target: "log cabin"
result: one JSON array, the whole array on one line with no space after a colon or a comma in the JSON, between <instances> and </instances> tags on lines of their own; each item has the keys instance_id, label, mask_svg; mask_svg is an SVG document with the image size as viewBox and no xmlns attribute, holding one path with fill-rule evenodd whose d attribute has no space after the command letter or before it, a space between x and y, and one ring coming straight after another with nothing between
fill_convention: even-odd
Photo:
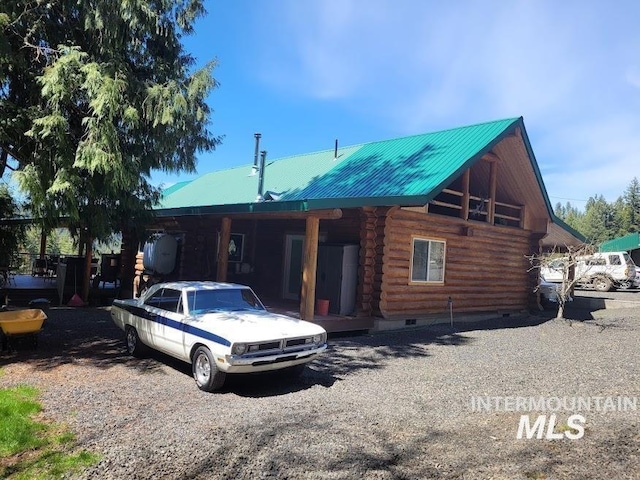
<instances>
[{"instance_id":1,"label":"log cabin","mask_svg":"<svg viewBox=\"0 0 640 480\"><path fill-rule=\"evenodd\" d=\"M146 226L145 232L164 232L178 239L179 251L174 271L164 279L231 281L249 285L264 299L295 302L303 319L313 320L318 299L327 300L330 314L373 318L373 329L385 329L447 321L453 311L457 317L476 318L522 312L536 305L537 270L531 270L527 257L553 245L578 245L584 239L554 215L523 121L520 117L359 145L331 148L323 151L266 161L266 152L259 153L260 134L256 134L254 164L212 172L166 189L155 213L154 223ZM128 253L131 277L138 245L133 235L125 235L124 264Z\"/></svg>"}]
</instances>

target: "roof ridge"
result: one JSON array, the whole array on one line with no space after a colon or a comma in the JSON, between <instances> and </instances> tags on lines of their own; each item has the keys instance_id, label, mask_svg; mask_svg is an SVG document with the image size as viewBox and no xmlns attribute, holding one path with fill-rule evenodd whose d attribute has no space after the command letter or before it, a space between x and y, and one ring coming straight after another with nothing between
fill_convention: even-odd
<instances>
[{"instance_id":1,"label":"roof ridge","mask_svg":"<svg viewBox=\"0 0 640 480\"><path fill-rule=\"evenodd\" d=\"M380 140L365 142L349 145L342 146L338 148L338 153L351 149L368 145L373 145L393 141L407 139L459 130L508 121L514 122L523 118L521 117L512 117L466 125L458 127L453 127L441 130L390 138L384 140ZM327 153L333 153L336 148L330 148L311 152L290 155L267 160L271 163L274 163L295 158L307 157L309 156ZM189 181L189 182L213 175L219 174L223 172L228 172L239 169L244 169L249 167L253 164L250 162L232 166L218 170L213 170L202 174Z\"/></svg>"},{"instance_id":2,"label":"roof ridge","mask_svg":"<svg viewBox=\"0 0 640 480\"><path fill-rule=\"evenodd\" d=\"M406 139L428 135L436 134L456 130L460 130L479 126L508 121L514 122L522 118L522 116L518 117L511 117L461 126L448 128L439 130L402 136L380 140L370 141L347 145L339 147L338 152L344 149L348 149L392 141ZM335 152L335 147L326 149L303 153L287 155L287 156L271 159L270 162L277 162L284 160L320 154L327 152Z\"/></svg>"}]
</instances>

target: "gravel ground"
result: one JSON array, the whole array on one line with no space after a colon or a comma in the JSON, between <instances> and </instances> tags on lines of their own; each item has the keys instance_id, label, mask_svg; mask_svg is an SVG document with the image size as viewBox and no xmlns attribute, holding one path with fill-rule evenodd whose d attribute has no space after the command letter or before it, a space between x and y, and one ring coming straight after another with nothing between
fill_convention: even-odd
<instances>
[{"instance_id":1,"label":"gravel ground","mask_svg":"<svg viewBox=\"0 0 640 480\"><path fill-rule=\"evenodd\" d=\"M640 397L640 310L620 310L569 313L586 321L556 321L550 311L520 319L506 318L483 323L443 326L330 339L331 349L311 365L299 380L275 375L229 377L223 392L209 395L196 389L189 367L157 353L141 361L126 356L122 334L112 323L107 309L52 309L36 350L20 349L15 353L0 352L0 388L24 382L41 388L45 416L68 425L76 433L80 448L99 453L103 459L78 477L85 479L247 479L252 478L305 479L379 478L384 479L461 478L523 479L542 478L640 478L640 410L615 412L581 411L586 419L585 436L577 440L515 439L521 414L531 413L531 424L539 413L506 411L474 412L471 397ZM558 412L558 423L566 422L571 412Z\"/></svg>"}]
</instances>

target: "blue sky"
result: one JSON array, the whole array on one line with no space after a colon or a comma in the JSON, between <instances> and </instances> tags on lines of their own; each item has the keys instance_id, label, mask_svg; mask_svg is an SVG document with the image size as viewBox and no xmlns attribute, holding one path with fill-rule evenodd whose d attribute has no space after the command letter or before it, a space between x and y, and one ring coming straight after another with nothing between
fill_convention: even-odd
<instances>
[{"instance_id":1,"label":"blue sky","mask_svg":"<svg viewBox=\"0 0 640 480\"><path fill-rule=\"evenodd\" d=\"M186 48L202 63L217 57L219 64L214 73L221 86L210 95L213 134L224 135L223 143L214 152L199 155L198 174L253 162L254 132L262 132L261 149L267 150L269 159L333 148L336 137L343 146L427 132L522 115L552 204L569 201L580 209L591 195L602 194L610 202L622 194L634 176L640 177L640 1L541 0L521 1L343 0L207 0L208 15L197 23L195 35L185 39ZM195 176L153 176L154 183L167 186Z\"/></svg>"}]
</instances>

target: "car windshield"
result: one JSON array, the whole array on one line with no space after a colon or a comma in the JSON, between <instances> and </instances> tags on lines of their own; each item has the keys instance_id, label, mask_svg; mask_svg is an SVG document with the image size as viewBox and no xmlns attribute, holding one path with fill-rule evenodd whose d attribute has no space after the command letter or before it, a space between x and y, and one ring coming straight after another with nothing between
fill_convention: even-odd
<instances>
[{"instance_id":1,"label":"car windshield","mask_svg":"<svg viewBox=\"0 0 640 480\"><path fill-rule=\"evenodd\" d=\"M187 297L189 312L194 315L210 312L223 312L253 310L264 310L264 307L255 295L252 290L245 288L228 288L223 289L201 290L187 291Z\"/></svg>"}]
</instances>

